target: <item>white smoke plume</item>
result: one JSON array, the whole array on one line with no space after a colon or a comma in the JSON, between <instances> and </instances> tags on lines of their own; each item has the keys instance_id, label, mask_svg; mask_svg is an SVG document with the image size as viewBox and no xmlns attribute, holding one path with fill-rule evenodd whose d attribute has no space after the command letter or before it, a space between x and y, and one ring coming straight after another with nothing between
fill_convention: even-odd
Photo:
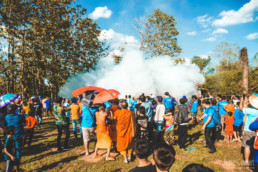
<instances>
[{"instance_id":1,"label":"white smoke plume","mask_svg":"<svg viewBox=\"0 0 258 172\"><path fill-rule=\"evenodd\" d=\"M173 96L180 97L184 95L189 96L197 93L196 83L204 83L204 78L202 74L200 74L199 69L196 65L190 64L177 64L176 66L169 56L162 56L146 59L143 53L134 49L127 49L123 54L123 60L117 65L115 64L113 58L109 56L102 58L91 72L77 74L69 78L63 87L59 90L59 96L70 98L72 97L72 92L76 89L86 86L97 86L109 89L114 89L118 91L123 95L127 95L138 96L143 93L147 94L162 95L167 91Z\"/></svg>"}]
</instances>

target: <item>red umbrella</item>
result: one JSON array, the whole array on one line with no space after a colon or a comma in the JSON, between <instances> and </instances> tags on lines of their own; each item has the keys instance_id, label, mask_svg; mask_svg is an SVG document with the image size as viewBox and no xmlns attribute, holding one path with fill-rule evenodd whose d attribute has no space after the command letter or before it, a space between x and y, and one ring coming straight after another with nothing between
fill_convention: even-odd
<instances>
[{"instance_id":1,"label":"red umbrella","mask_svg":"<svg viewBox=\"0 0 258 172\"><path fill-rule=\"evenodd\" d=\"M121 94L118 92L118 91L110 89L111 90L105 90L101 92L97 95L95 97L93 101L93 104L100 104L110 100L114 99L119 95Z\"/></svg>"},{"instance_id":2,"label":"red umbrella","mask_svg":"<svg viewBox=\"0 0 258 172\"><path fill-rule=\"evenodd\" d=\"M99 87L91 86L87 86L85 87L84 87L77 89L72 92L72 94L76 97L86 92L87 91L96 91L101 92L105 90L106 90L106 89Z\"/></svg>"}]
</instances>

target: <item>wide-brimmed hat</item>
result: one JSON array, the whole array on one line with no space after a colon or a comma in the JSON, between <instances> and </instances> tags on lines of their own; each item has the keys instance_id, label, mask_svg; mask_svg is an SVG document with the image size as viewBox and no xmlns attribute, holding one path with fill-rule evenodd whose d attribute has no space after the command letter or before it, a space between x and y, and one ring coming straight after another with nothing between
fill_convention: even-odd
<instances>
[{"instance_id":1,"label":"wide-brimmed hat","mask_svg":"<svg viewBox=\"0 0 258 172\"><path fill-rule=\"evenodd\" d=\"M258 94L253 94L253 95L249 97L249 101L252 106L258 109Z\"/></svg>"}]
</instances>

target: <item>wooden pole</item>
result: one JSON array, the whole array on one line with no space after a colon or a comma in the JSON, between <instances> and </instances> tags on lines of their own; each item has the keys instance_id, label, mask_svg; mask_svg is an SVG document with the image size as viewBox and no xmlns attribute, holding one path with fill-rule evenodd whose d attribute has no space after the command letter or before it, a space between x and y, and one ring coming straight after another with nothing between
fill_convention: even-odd
<instances>
[{"instance_id":1,"label":"wooden pole","mask_svg":"<svg viewBox=\"0 0 258 172\"><path fill-rule=\"evenodd\" d=\"M246 96L245 101L243 101L243 107L246 108L247 108L248 104L248 101L247 97L248 93L248 75L249 67L248 60L248 56L246 47L245 47L241 49L241 54L240 58L242 61L242 81L243 85L242 86L243 90L243 94L247 95Z\"/></svg>"}]
</instances>

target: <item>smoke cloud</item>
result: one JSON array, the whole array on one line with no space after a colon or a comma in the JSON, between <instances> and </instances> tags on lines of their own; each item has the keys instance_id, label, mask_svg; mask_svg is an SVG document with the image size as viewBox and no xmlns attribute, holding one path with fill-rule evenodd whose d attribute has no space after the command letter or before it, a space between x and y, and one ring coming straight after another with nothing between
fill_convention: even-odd
<instances>
[{"instance_id":1,"label":"smoke cloud","mask_svg":"<svg viewBox=\"0 0 258 172\"><path fill-rule=\"evenodd\" d=\"M115 64L113 59L111 56L103 57L91 72L81 73L75 75L69 78L59 92L59 96L70 98L72 97L72 92L76 89L86 86L97 86L105 88L118 90L123 95L127 95L138 96L143 93L147 94L162 95L167 91L173 96L180 97L184 95L189 96L197 93L196 83L204 83L204 79L203 75L199 73L199 68L195 65L189 63L185 64L177 64L176 66L169 56L162 56L146 59L143 53L137 50L131 49L127 49L123 54L123 60L117 65Z\"/></svg>"}]
</instances>

